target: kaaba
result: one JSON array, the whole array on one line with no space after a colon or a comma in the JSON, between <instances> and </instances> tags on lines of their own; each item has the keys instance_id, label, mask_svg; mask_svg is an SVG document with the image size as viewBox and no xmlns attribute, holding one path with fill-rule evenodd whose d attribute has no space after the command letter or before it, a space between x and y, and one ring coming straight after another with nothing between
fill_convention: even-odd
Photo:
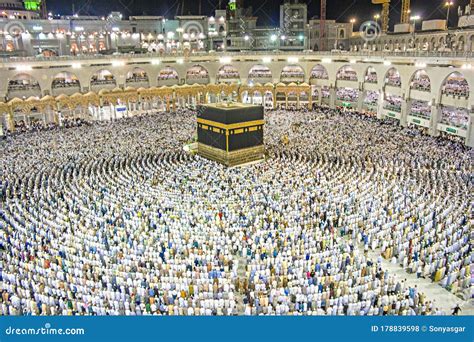
<instances>
[{"instance_id":1,"label":"kaaba","mask_svg":"<svg viewBox=\"0 0 474 342\"><path fill-rule=\"evenodd\" d=\"M204 157L221 163L227 166L234 166L263 159L264 155L263 126L264 128L264 113L263 106L251 105L239 103L219 103L199 106L197 110L197 125L198 147L198 154Z\"/></svg>"}]
</instances>

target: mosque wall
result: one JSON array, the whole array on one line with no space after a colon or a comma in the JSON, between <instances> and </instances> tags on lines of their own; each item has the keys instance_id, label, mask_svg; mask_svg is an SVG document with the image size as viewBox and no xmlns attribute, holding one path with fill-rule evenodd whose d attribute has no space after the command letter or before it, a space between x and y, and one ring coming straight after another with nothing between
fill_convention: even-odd
<instances>
[{"instance_id":1,"label":"mosque wall","mask_svg":"<svg viewBox=\"0 0 474 342\"><path fill-rule=\"evenodd\" d=\"M464 108L469 111L469 123L465 135L470 144L474 143L473 132L474 98L473 94L474 80L474 69L461 58L443 58L437 57L421 59L410 57L373 57L362 58L358 55L333 56L312 54L245 54L230 55L224 58L215 55L180 58L170 56L158 58L140 56L124 58L118 57L91 59L62 59L47 61L4 62L0 69L0 77L5 82L0 82L0 97L10 100L14 97L22 97L21 92L9 90L9 83L16 78L29 77L36 86L28 88L23 97L52 95L57 96L62 89L53 89L53 82L59 73L68 72L80 82L77 89L83 93L90 91L98 92L102 89L160 87L158 80L161 71L166 68L173 68L178 76L171 84L217 84L219 69L224 65L234 66L240 76L236 81L239 85L252 86L257 83L259 78L250 74L252 67L266 68L270 71L259 79L270 81L274 86L281 83L312 84L320 91L320 87L325 86L334 91L338 88L351 88L357 90L362 98L368 90L379 92L382 101L388 95L402 97L404 110L398 118L403 126L407 124L407 109L413 100L427 101L436 111L442 105ZM466 97L443 95L443 87L446 81L454 73L466 79L469 89ZM411 89L412 78L419 70L423 70L429 79L430 91L422 91ZM327 71L327 79L315 79L312 75L312 69L319 64ZM138 69L147 79L143 82L127 81L127 74ZM396 86L387 85L388 73L391 69L398 72L400 85ZM355 79L338 79L337 75L343 67L356 75ZM376 73L376 83L365 82L369 67ZM383 118L385 114L380 103L377 116ZM436 136L437 127L431 129ZM330 105L335 106L335 101L331 100Z\"/></svg>"}]
</instances>

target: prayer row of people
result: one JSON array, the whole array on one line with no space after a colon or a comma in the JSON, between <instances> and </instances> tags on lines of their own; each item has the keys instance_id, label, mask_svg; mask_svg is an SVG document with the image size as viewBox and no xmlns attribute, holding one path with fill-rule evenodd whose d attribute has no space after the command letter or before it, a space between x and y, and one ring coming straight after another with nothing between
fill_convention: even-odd
<instances>
[{"instance_id":1,"label":"prayer row of people","mask_svg":"<svg viewBox=\"0 0 474 342\"><path fill-rule=\"evenodd\" d=\"M472 190L472 151L459 143L429 136L360 114L322 108L311 110L267 110L265 137L267 153L265 162L231 169L183 151L183 145L195 140L195 114L188 110L166 113L155 113L62 129L32 131L8 136L1 144L2 151L0 233L2 300L0 312L6 315L419 315L445 314L436 301L383 267L382 258L429 279L462 297L470 290L471 259L469 194ZM376 252L380 256L371 259L369 251Z\"/></svg>"}]
</instances>

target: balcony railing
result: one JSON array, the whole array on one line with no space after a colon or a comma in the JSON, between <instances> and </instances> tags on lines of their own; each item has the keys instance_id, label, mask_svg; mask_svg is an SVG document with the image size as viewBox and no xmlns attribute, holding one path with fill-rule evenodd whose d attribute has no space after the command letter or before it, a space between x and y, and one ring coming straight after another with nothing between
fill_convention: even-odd
<instances>
[{"instance_id":1,"label":"balcony railing","mask_svg":"<svg viewBox=\"0 0 474 342\"><path fill-rule=\"evenodd\" d=\"M386 110L393 111L399 113L401 113L401 106L388 104L384 104L383 108Z\"/></svg>"},{"instance_id":2,"label":"balcony railing","mask_svg":"<svg viewBox=\"0 0 474 342\"><path fill-rule=\"evenodd\" d=\"M441 118L440 123L445 125L454 127L462 129L467 130L468 126L466 121L465 123L452 121L448 118Z\"/></svg>"},{"instance_id":3,"label":"balcony railing","mask_svg":"<svg viewBox=\"0 0 474 342\"><path fill-rule=\"evenodd\" d=\"M162 53L125 54L104 55L98 54L70 56L30 57L10 57L1 59L1 63L35 62L50 61L74 61L96 59L104 59L109 60L129 58L148 58L171 57L189 57L210 56L215 55L216 57L223 56L254 55L288 55L290 52L278 50L271 50L261 51L248 50L244 51L223 51L219 52L215 51L210 52L206 51L198 51L188 55L183 54L183 52L169 53L160 54ZM331 56L337 57L344 56L351 56L364 58L377 57L381 58L398 57L404 57L408 58L413 57L438 58L460 58L465 59L474 58L474 52L439 52L417 51L396 52L378 51L361 51L357 52L349 51L292 51L291 54L297 56L322 56L326 57Z\"/></svg>"},{"instance_id":4,"label":"balcony railing","mask_svg":"<svg viewBox=\"0 0 474 342\"><path fill-rule=\"evenodd\" d=\"M108 79L104 80L93 80L91 81L91 85L115 85L116 83L117 82L113 79Z\"/></svg>"},{"instance_id":5,"label":"balcony railing","mask_svg":"<svg viewBox=\"0 0 474 342\"><path fill-rule=\"evenodd\" d=\"M430 120L431 116L431 112L426 112L414 110L413 110L408 114L411 116L412 116L427 120Z\"/></svg>"},{"instance_id":6,"label":"balcony railing","mask_svg":"<svg viewBox=\"0 0 474 342\"><path fill-rule=\"evenodd\" d=\"M144 76L140 76L142 77L131 77L126 79L126 82L130 83L147 82L149 81L148 77Z\"/></svg>"},{"instance_id":7,"label":"balcony railing","mask_svg":"<svg viewBox=\"0 0 474 342\"><path fill-rule=\"evenodd\" d=\"M35 90L39 90L40 88L39 84L9 84L8 86L8 90L11 91L20 91Z\"/></svg>"}]
</instances>

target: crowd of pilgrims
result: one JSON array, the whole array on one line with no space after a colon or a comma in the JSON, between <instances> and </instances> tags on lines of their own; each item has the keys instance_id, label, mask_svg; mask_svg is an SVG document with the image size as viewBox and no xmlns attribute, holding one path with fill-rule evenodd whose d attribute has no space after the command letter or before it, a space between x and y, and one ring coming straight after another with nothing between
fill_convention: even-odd
<instances>
[{"instance_id":1,"label":"crowd of pilgrims","mask_svg":"<svg viewBox=\"0 0 474 342\"><path fill-rule=\"evenodd\" d=\"M158 80L178 80L179 78L179 76L175 69L170 68L166 68L161 70L158 76Z\"/></svg>"},{"instance_id":2,"label":"crowd of pilgrims","mask_svg":"<svg viewBox=\"0 0 474 342\"><path fill-rule=\"evenodd\" d=\"M207 70L199 66L196 66L189 69L186 74L186 78L189 79L205 79L209 78L209 74L208 74Z\"/></svg>"},{"instance_id":3,"label":"crowd of pilgrims","mask_svg":"<svg viewBox=\"0 0 474 342\"><path fill-rule=\"evenodd\" d=\"M441 117L441 122L447 124L456 126L467 130L469 119L469 111L465 108L460 108L448 106L443 106L441 110L442 114Z\"/></svg>"},{"instance_id":4,"label":"crowd of pilgrims","mask_svg":"<svg viewBox=\"0 0 474 342\"><path fill-rule=\"evenodd\" d=\"M253 67L249 72L249 80L252 80L261 78L266 79L270 79L272 78L272 74L269 68L261 66L259 67Z\"/></svg>"},{"instance_id":5,"label":"crowd of pilgrims","mask_svg":"<svg viewBox=\"0 0 474 342\"><path fill-rule=\"evenodd\" d=\"M387 95L385 98L384 104L384 108L387 109L392 110L397 112L401 112L401 110L403 99L402 97L394 95Z\"/></svg>"},{"instance_id":6,"label":"crowd of pilgrims","mask_svg":"<svg viewBox=\"0 0 474 342\"><path fill-rule=\"evenodd\" d=\"M359 95L359 89L347 88L343 87L345 88L337 88L336 93L336 98L341 101L356 102L358 101Z\"/></svg>"},{"instance_id":7,"label":"crowd of pilgrims","mask_svg":"<svg viewBox=\"0 0 474 342\"><path fill-rule=\"evenodd\" d=\"M401 87L401 80L399 72L392 69L388 72L388 74L386 78L385 83L390 86L397 87Z\"/></svg>"},{"instance_id":8,"label":"crowd of pilgrims","mask_svg":"<svg viewBox=\"0 0 474 342\"><path fill-rule=\"evenodd\" d=\"M85 125L89 125L89 121L84 120L80 118L65 118L61 120L61 125L57 124L53 122L46 122L42 120L27 120L29 121L21 120L16 120L14 124L15 128L15 134L19 134L28 132L32 132L46 130L52 130L57 129L61 127L68 128L80 126Z\"/></svg>"},{"instance_id":9,"label":"crowd of pilgrims","mask_svg":"<svg viewBox=\"0 0 474 342\"><path fill-rule=\"evenodd\" d=\"M8 84L8 88L10 91L21 90L31 90L40 89L39 83L36 81L28 79L19 79L17 80L10 80Z\"/></svg>"},{"instance_id":10,"label":"crowd of pilgrims","mask_svg":"<svg viewBox=\"0 0 474 342\"><path fill-rule=\"evenodd\" d=\"M110 73L108 73L102 72L104 73L99 73L92 76L91 79L91 84L96 85L101 85L101 84L105 85L112 84L116 84L116 80L114 76Z\"/></svg>"},{"instance_id":11,"label":"crowd of pilgrims","mask_svg":"<svg viewBox=\"0 0 474 342\"><path fill-rule=\"evenodd\" d=\"M348 68L342 68L337 74L336 78L338 79L336 80L351 81L358 81L357 74L354 69Z\"/></svg>"},{"instance_id":12,"label":"crowd of pilgrims","mask_svg":"<svg viewBox=\"0 0 474 342\"><path fill-rule=\"evenodd\" d=\"M240 77L238 70L234 67L229 65L226 65L219 69L218 74L218 78L221 79L239 79Z\"/></svg>"},{"instance_id":13,"label":"crowd of pilgrims","mask_svg":"<svg viewBox=\"0 0 474 342\"><path fill-rule=\"evenodd\" d=\"M439 308L435 298L429 298L414 285L382 268L382 257L461 296L469 292L472 254L469 238L472 216L469 198L472 193L472 151L457 142L426 136L413 129L404 128L357 113L318 108L312 111L273 110L266 113L265 137L267 154L264 162L239 168L228 168L183 151L183 145L195 139L195 114L187 110L170 113L149 113L112 122L97 122L70 128L32 131L8 136L0 142L1 184L0 237L2 298L0 314L10 315L416 315L450 314ZM377 260L369 257L369 250L379 253Z\"/></svg>"},{"instance_id":14,"label":"crowd of pilgrims","mask_svg":"<svg viewBox=\"0 0 474 342\"><path fill-rule=\"evenodd\" d=\"M420 73L420 74L416 76L410 85L410 88L413 89L426 92L430 92L431 90L431 83L429 77L425 74Z\"/></svg>"},{"instance_id":15,"label":"crowd of pilgrims","mask_svg":"<svg viewBox=\"0 0 474 342\"><path fill-rule=\"evenodd\" d=\"M370 72L368 72L365 78L365 82L368 83L377 83L378 81L377 73L374 71Z\"/></svg>"},{"instance_id":16,"label":"crowd of pilgrims","mask_svg":"<svg viewBox=\"0 0 474 342\"><path fill-rule=\"evenodd\" d=\"M75 87L79 87L80 85L80 83L78 79L74 78L67 79L65 78L55 78L52 83L52 87L55 88L60 88Z\"/></svg>"},{"instance_id":17,"label":"crowd of pilgrims","mask_svg":"<svg viewBox=\"0 0 474 342\"><path fill-rule=\"evenodd\" d=\"M364 98L364 103L373 107L376 106L377 106L379 99L379 93L376 91L372 91L368 90L366 93L365 100Z\"/></svg>"},{"instance_id":18,"label":"crowd of pilgrims","mask_svg":"<svg viewBox=\"0 0 474 342\"><path fill-rule=\"evenodd\" d=\"M288 66L283 69L280 76L283 81L285 79L290 80L300 81L304 80L304 72L302 68L298 66Z\"/></svg>"},{"instance_id":19,"label":"crowd of pilgrims","mask_svg":"<svg viewBox=\"0 0 474 342\"><path fill-rule=\"evenodd\" d=\"M314 67L311 71L310 75L310 79L328 79L329 77L327 72L325 68L321 67Z\"/></svg>"},{"instance_id":20,"label":"crowd of pilgrims","mask_svg":"<svg viewBox=\"0 0 474 342\"><path fill-rule=\"evenodd\" d=\"M413 100L411 104L410 115L416 116L427 119L430 119L431 115L431 106L428 101Z\"/></svg>"},{"instance_id":21,"label":"crowd of pilgrims","mask_svg":"<svg viewBox=\"0 0 474 342\"><path fill-rule=\"evenodd\" d=\"M127 76L126 82L132 83L135 82L148 82L148 77L145 71L140 71L136 70L129 73Z\"/></svg>"},{"instance_id":22,"label":"crowd of pilgrims","mask_svg":"<svg viewBox=\"0 0 474 342\"><path fill-rule=\"evenodd\" d=\"M454 78L448 78L445 85L443 85L442 92L443 94L460 98L469 98L469 87L468 83L466 79L461 77L459 78L452 77Z\"/></svg>"}]
</instances>

